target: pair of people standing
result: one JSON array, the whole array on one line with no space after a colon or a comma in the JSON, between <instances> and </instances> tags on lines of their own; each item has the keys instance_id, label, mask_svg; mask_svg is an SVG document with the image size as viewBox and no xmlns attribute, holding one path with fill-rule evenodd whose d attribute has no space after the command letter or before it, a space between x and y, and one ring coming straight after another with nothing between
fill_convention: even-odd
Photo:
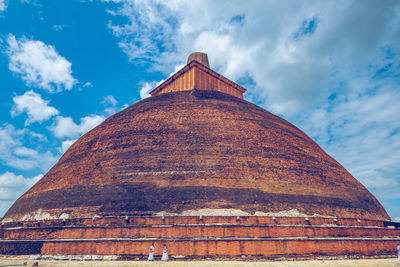
<instances>
[{"instance_id":1,"label":"pair of people standing","mask_svg":"<svg viewBox=\"0 0 400 267\"><path fill-rule=\"evenodd\" d=\"M163 244L163 254L161 260L165 261L168 260L168 253L166 244ZM151 246L150 245L150 250L148 260L154 260L154 253L155 249L154 244L153 242Z\"/></svg>"}]
</instances>

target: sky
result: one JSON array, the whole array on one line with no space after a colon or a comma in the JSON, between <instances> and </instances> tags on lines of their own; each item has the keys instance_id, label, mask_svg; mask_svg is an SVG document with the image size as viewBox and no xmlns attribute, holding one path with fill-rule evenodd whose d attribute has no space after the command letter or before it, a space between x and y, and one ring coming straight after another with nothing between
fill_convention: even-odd
<instances>
[{"instance_id":1,"label":"sky","mask_svg":"<svg viewBox=\"0 0 400 267\"><path fill-rule=\"evenodd\" d=\"M52 167L75 140L113 114L149 95L149 91L182 67L191 52L200 51L208 54L211 68L246 88L245 99L293 123L313 139L377 197L393 220L400 221L400 1L380 0L291 1L225 0L218 1L206 0L150 0L146 1L122 0L85 1L81 0L0 0L0 218L15 200L35 183Z\"/></svg>"}]
</instances>

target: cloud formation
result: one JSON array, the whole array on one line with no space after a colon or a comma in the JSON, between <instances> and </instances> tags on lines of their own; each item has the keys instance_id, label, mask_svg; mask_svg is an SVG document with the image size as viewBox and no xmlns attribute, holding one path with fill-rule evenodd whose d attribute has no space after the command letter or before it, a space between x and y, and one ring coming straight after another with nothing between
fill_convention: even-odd
<instances>
[{"instance_id":1,"label":"cloud formation","mask_svg":"<svg viewBox=\"0 0 400 267\"><path fill-rule=\"evenodd\" d=\"M72 76L71 63L59 54L53 46L47 45L41 41L31 40L24 38L16 39L14 35L10 34L7 39L8 48L6 52L9 58L9 69L14 72L20 75L23 80L29 85L44 89L50 92L58 92L64 90L71 90L78 81Z\"/></svg>"},{"instance_id":2,"label":"cloud formation","mask_svg":"<svg viewBox=\"0 0 400 267\"><path fill-rule=\"evenodd\" d=\"M108 95L108 96L103 97L103 99L102 103L105 108L104 112L108 115L111 115L117 112L118 110L117 106L118 102L112 95Z\"/></svg>"},{"instance_id":3,"label":"cloud formation","mask_svg":"<svg viewBox=\"0 0 400 267\"><path fill-rule=\"evenodd\" d=\"M0 12L5 10L7 8L7 4L6 0L0 0Z\"/></svg>"},{"instance_id":4,"label":"cloud formation","mask_svg":"<svg viewBox=\"0 0 400 267\"><path fill-rule=\"evenodd\" d=\"M109 26L115 36L120 38L120 46L131 60L148 62L156 69L168 71L172 66L183 63L190 52L198 50L209 53L211 67L234 80L250 80L256 85L251 87L254 98L276 113L292 114L326 96L332 80L340 69L340 75L346 75L349 71L355 71L362 64L367 64L378 48L386 42L398 43L400 37L396 36L392 18L399 12L399 2L389 0L384 6L378 1L366 1L361 8L356 1L346 1L303 2L289 3L285 2L233 1L162 1L144 1L128 0L115 2L120 6L112 13L129 19L127 24L110 23Z\"/></svg>"},{"instance_id":5,"label":"cloud formation","mask_svg":"<svg viewBox=\"0 0 400 267\"><path fill-rule=\"evenodd\" d=\"M26 191L38 181L38 180L44 176L41 174L31 178L25 178L24 176L15 174L8 171L0 175L0 214L4 214L16 199Z\"/></svg>"},{"instance_id":6,"label":"cloud formation","mask_svg":"<svg viewBox=\"0 0 400 267\"><path fill-rule=\"evenodd\" d=\"M77 139L73 139L71 140L66 140L62 142L61 150L61 154L62 153L64 154L68 149L71 145L77 141Z\"/></svg>"},{"instance_id":7,"label":"cloud formation","mask_svg":"<svg viewBox=\"0 0 400 267\"><path fill-rule=\"evenodd\" d=\"M48 105L50 101L43 100L40 95L31 90L21 95L13 97L14 105L11 111L11 116L16 116L26 112L28 116L28 118L25 123L25 125L29 125L30 123L37 122L41 123L46 120L59 113L57 109Z\"/></svg>"},{"instance_id":8,"label":"cloud formation","mask_svg":"<svg viewBox=\"0 0 400 267\"><path fill-rule=\"evenodd\" d=\"M57 116L53 125L49 129L53 132L56 137L61 138L67 137L68 138L75 138L83 134L92 129L98 125L105 120L105 117L100 115L90 115L80 119L80 123L76 124L71 117Z\"/></svg>"},{"instance_id":9,"label":"cloud formation","mask_svg":"<svg viewBox=\"0 0 400 267\"><path fill-rule=\"evenodd\" d=\"M157 83L155 82L147 82L143 83L141 88L140 91L140 95L141 99L143 99L151 96L150 93L155 87Z\"/></svg>"},{"instance_id":10,"label":"cloud formation","mask_svg":"<svg viewBox=\"0 0 400 267\"><path fill-rule=\"evenodd\" d=\"M117 101L112 95L108 95L108 96L103 97L103 102L102 102L104 106L109 106L107 105L116 106L118 102Z\"/></svg>"},{"instance_id":11,"label":"cloud formation","mask_svg":"<svg viewBox=\"0 0 400 267\"><path fill-rule=\"evenodd\" d=\"M52 154L49 150L42 151L43 149L40 145L46 138L41 135L25 129L19 130L9 124L3 124L0 128L0 160L1 164L20 170L39 170L43 172L49 170L52 165L58 160L58 156ZM31 147L24 146L25 142L31 144Z\"/></svg>"},{"instance_id":12,"label":"cloud formation","mask_svg":"<svg viewBox=\"0 0 400 267\"><path fill-rule=\"evenodd\" d=\"M382 73L382 66L371 65L362 75L331 95L331 99L323 102L316 108L307 110L296 118L296 123L332 156L342 164L383 202L395 199L400 200L400 168L398 164L400 157L400 121L398 117L400 106L400 86L396 78L400 73L399 65L393 63L398 61L398 55L396 58L377 59L386 67Z\"/></svg>"}]
</instances>

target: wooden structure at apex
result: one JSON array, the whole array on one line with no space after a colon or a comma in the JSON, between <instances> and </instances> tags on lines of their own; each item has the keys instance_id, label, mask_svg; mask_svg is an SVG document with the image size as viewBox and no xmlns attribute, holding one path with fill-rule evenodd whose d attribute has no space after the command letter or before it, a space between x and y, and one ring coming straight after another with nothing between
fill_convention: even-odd
<instances>
[{"instance_id":1,"label":"wooden structure at apex","mask_svg":"<svg viewBox=\"0 0 400 267\"><path fill-rule=\"evenodd\" d=\"M188 64L150 92L151 95L154 96L166 93L179 91L202 90L207 90L218 91L224 93L243 99L243 93L247 90L214 71L209 68L209 66L207 54L196 52L190 55L188 59Z\"/></svg>"}]
</instances>

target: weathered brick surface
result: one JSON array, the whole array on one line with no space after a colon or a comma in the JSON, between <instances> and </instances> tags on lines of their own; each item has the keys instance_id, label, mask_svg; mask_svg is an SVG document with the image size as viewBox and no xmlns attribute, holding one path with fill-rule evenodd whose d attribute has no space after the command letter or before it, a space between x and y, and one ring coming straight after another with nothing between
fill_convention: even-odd
<instances>
[{"instance_id":1,"label":"weathered brick surface","mask_svg":"<svg viewBox=\"0 0 400 267\"><path fill-rule=\"evenodd\" d=\"M25 255L36 254L40 254L42 250L43 242L39 241L8 241L0 240L0 254L7 255Z\"/></svg>"},{"instance_id":2,"label":"weathered brick surface","mask_svg":"<svg viewBox=\"0 0 400 267\"><path fill-rule=\"evenodd\" d=\"M143 225L194 224L249 224L266 225L264 224L280 225L284 224L289 225L326 225L349 226L364 226L385 227L385 221L374 220L346 218L300 217L283 217L261 216L233 216L158 216L143 216L137 217L119 216L113 217L76 218L63 220L59 219L50 220L32 221L4 222L0 225L0 229L19 227L27 228L40 226L45 228L47 227L76 226L94 226L115 225L119 226L130 225Z\"/></svg>"},{"instance_id":3,"label":"weathered brick surface","mask_svg":"<svg viewBox=\"0 0 400 267\"><path fill-rule=\"evenodd\" d=\"M384 209L370 193L338 163L324 152L321 148L301 131L286 121L244 100L218 92L197 90L163 94L143 100L114 115L75 142L54 167L34 186L15 202L4 217L18 219L23 215L40 209L53 215L59 215L65 212L77 217L99 215L138 215L153 214L160 211L179 212L190 209L209 208L234 208L253 213L257 211L268 212L296 209L304 214L381 220L390 219Z\"/></svg>"},{"instance_id":4,"label":"weathered brick surface","mask_svg":"<svg viewBox=\"0 0 400 267\"><path fill-rule=\"evenodd\" d=\"M381 237L400 237L400 229L376 228L335 227L303 226L269 226L249 225L245 226L235 225L211 225L207 226L201 225L187 225L163 226L156 225L154 226L113 226L72 227L60 228L62 227L44 228L11 229L4 231L4 238L9 239L58 239L81 238L148 238L152 237L157 238L176 238L203 237L269 237L273 238L284 237Z\"/></svg>"},{"instance_id":5,"label":"weathered brick surface","mask_svg":"<svg viewBox=\"0 0 400 267\"><path fill-rule=\"evenodd\" d=\"M380 227L383 222L371 220L358 220L346 218L338 218L335 226L332 218L313 218L279 217L247 216L242 217L230 216L174 216L158 217L147 216L143 217L119 217L81 218L62 220L28 221L17 223L3 223L0 232L0 254L38 254L38 250L43 254L60 254L83 255L87 254L110 255L139 255L145 257L148 248L152 242L156 242L156 247L160 248L164 242L168 244L170 255L184 255L188 257L216 257L220 256L233 257L244 255L254 255L262 257L285 255L300 255L304 256L321 255L346 255L350 254L369 255L376 255L393 254L396 242L400 242L400 229ZM350 225L344 226L345 222Z\"/></svg>"},{"instance_id":6,"label":"weathered brick surface","mask_svg":"<svg viewBox=\"0 0 400 267\"><path fill-rule=\"evenodd\" d=\"M160 240L156 241L148 240L140 240L130 241L126 240L96 241L77 242L73 241L67 241L47 242L43 244L42 254L57 255L57 254L78 255L87 254L110 255L147 255L151 243L155 243L155 255L159 257L162 253L162 245L167 244L169 255L204 256L220 256L261 255L266 256L289 255L352 255L356 254L361 255L379 255L394 254L396 247L396 240L324 240L296 240L282 239L280 240Z\"/></svg>"},{"instance_id":7,"label":"weathered brick surface","mask_svg":"<svg viewBox=\"0 0 400 267\"><path fill-rule=\"evenodd\" d=\"M82 218L59 220L25 221L21 222L5 223L1 225L0 238L13 239L42 239L65 238L118 238L175 237L179 238L196 237L314 237L369 237L400 236L400 229L383 227L383 221L365 220L359 220L348 218L330 218L312 217L308 218L298 217L236 216L157 216L129 217L118 216L116 217Z\"/></svg>"}]
</instances>

